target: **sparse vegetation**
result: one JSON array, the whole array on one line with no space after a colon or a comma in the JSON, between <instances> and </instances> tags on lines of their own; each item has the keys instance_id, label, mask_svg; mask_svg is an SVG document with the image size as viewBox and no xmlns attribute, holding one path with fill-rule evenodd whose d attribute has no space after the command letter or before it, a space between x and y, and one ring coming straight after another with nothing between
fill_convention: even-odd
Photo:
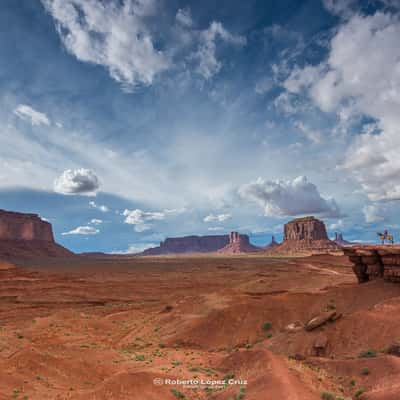
<instances>
[{"instance_id":1,"label":"sparse vegetation","mask_svg":"<svg viewBox=\"0 0 400 400\"><path fill-rule=\"evenodd\" d=\"M223 378L223 380L227 381L231 379L234 379L235 375L236 374L230 373L226 374L225 374Z\"/></svg>"},{"instance_id":2,"label":"sparse vegetation","mask_svg":"<svg viewBox=\"0 0 400 400\"><path fill-rule=\"evenodd\" d=\"M229 400L243 400L245 397L246 393L246 389L245 387L241 387L238 393L233 397L229 398Z\"/></svg>"},{"instance_id":3,"label":"sparse vegetation","mask_svg":"<svg viewBox=\"0 0 400 400\"><path fill-rule=\"evenodd\" d=\"M321 393L321 400L335 400L335 396L332 393L325 391Z\"/></svg>"},{"instance_id":4,"label":"sparse vegetation","mask_svg":"<svg viewBox=\"0 0 400 400\"><path fill-rule=\"evenodd\" d=\"M358 389L355 393L354 397L355 399L359 399L362 395L364 392L364 390L362 389Z\"/></svg>"},{"instance_id":5,"label":"sparse vegetation","mask_svg":"<svg viewBox=\"0 0 400 400\"><path fill-rule=\"evenodd\" d=\"M143 355L136 355L135 357L135 361L145 361L145 356Z\"/></svg>"},{"instance_id":6,"label":"sparse vegetation","mask_svg":"<svg viewBox=\"0 0 400 400\"><path fill-rule=\"evenodd\" d=\"M178 399L184 400L186 398L184 394L177 389L176 388L172 388L171 391L172 394Z\"/></svg>"},{"instance_id":7,"label":"sparse vegetation","mask_svg":"<svg viewBox=\"0 0 400 400\"><path fill-rule=\"evenodd\" d=\"M270 322L265 322L262 327L262 330L265 332L269 332L272 328L272 323Z\"/></svg>"},{"instance_id":8,"label":"sparse vegetation","mask_svg":"<svg viewBox=\"0 0 400 400\"><path fill-rule=\"evenodd\" d=\"M369 368L365 367L366 368L363 368L361 372L363 376L364 375L369 375L370 373L370 372Z\"/></svg>"},{"instance_id":9,"label":"sparse vegetation","mask_svg":"<svg viewBox=\"0 0 400 400\"><path fill-rule=\"evenodd\" d=\"M359 358L373 358L377 356L377 354L375 350L369 349L370 350L363 351L359 354Z\"/></svg>"}]
</instances>

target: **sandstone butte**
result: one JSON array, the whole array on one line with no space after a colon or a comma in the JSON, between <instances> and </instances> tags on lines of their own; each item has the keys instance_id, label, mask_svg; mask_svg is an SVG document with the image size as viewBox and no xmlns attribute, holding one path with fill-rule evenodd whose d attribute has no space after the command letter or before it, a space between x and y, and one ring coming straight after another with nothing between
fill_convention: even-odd
<instances>
[{"instance_id":1,"label":"sandstone butte","mask_svg":"<svg viewBox=\"0 0 400 400\"><path fill-rule=\"evenodd\" d=\"M325 224L320 220L312 216L306 216L308 217L297 218L284 225L284 237L282 243L267 250L269 253L278 254L331 254L343 254L339 245L333 241L329 240L325 226Z\"/></svg>"},{"instance_id":2,"label":"sandstone butte","mask_svg":"<svg viewBox=\"0 0 400 400\"><path fill-rule=\"evenodd\" d=\"M37 214L22 213L0 210L0 256L3 258L24 258L48 256L49 257L67 257L74 254L58 244L54 241L54 237L52 227L50 223L41 219Z\"/></svg>"},{"instance_id":3,"label":"sandstone butte","mask_svg":"<svg viewBox=\"0 0 400 400\"><path fill-rule=\"evenodd\" d=\"M231 232L229 235L229 244L217 251L222 254L238 254L243 253L260 252L264 250L259 247L255 246L251 244L248 235L239 234L238 232Z\"/></svg>"}]
</instances>

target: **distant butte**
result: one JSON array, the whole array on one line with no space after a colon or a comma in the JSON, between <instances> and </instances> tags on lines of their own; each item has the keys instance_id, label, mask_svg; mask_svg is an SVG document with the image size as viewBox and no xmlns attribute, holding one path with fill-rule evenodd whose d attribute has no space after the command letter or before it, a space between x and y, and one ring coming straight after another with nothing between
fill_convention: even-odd
<instances>
[{"instance_id":1,"label":"distant butte","mask_svg":"<svg viewBox=\"0 0 400 400\"><path fill-rule=\"evenodd\" d=\"M222 248L218 252L222 254L236 254L245 253L258 252L262 251L262 249L251 244L249 240L249 235L240 234L237 232L231 232L229 235L229 244Z\"/></svg>"},{"instance_id":2,"label":"distant butte","mask_svg":"<svg viewBox=\"0 0 400 400\"><path fill-rule=\"evenodd\" d=\"M282 243L267 250L268 252L286 254L298 253L315 254L337 253L341 250L340 246L328 238L324 222L312 216L306 216L308 217L297 218L284 225L284 239Z\"/></svg>"}]
</instances>

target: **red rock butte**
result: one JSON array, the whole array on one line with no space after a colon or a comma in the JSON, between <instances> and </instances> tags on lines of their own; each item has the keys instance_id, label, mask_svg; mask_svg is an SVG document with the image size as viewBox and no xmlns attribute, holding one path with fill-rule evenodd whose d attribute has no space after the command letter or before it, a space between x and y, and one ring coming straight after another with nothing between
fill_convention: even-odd
<instances>
[{"instance_id":1,"label":"red rock butte","mask_svg":"<svg viewBox=\"0 0 400 400\"><path fill-rule=\"evenodd\" d=\"M54 257L64 257L73 255L73 253L56 243L55 244L52 227L50 223L41 219L37 214L23 213L0 210L0 256L8 258L18 258L41 257L45 256Z\"/></svg>"},{"instance_id":2,"label":"red rock butte","mask_svg":"<svg viewBox=\"0 0 400 400\"><path fill-rule=\"evenodd\" d=\"M54 242L54 238L51 224L48 222L43 220L36 214L23 213L0 210L0 240L41 240L50 242Z\"/></svg>"},{"instance_id":3,"label":"red rock butte","mask_svg":"<svg viewBox=\"0 0 400 400\"><path fill-rule=\"evenodd\" d=\"M242 234L237 233L239 232L230 232L229 237L229 244L228 244L217 252L221 253L226 254L235 254L244 253L257 252L262 251L262 249L251 244L248 235Z\"/></svg>"},{"instance_id":4,"label":"red rock butte","mask_svg":"<svg viewBox=\"0 0 400 400\"><path fill-rule=\"evenodd\" d=\"M308 217L297 218L284 225L284 240L280 245L273 247L270 251L275 253L286 253L309 252L314 254L317 253L328 253L340 251L340 247L333 241L329 240L324 222L312 216L306 216Z\"/></svg>"}]
</instances>

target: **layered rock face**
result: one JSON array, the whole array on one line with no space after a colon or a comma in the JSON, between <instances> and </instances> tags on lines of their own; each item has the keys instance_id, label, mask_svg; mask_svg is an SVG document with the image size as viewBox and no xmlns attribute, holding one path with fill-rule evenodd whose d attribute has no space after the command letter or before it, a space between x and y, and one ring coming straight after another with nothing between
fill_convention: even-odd
<instances>
[{"instance_id":1,"label":"layered rock face","mask_svg":"<svg viewBox=\"0 0 400 400\"><path fill-rule=\"evenodd\" d=\"M261 249L251 244L248 235L240 234L237 232L231 232L229 235L229 243L224 247L218 251L219 253L228 254L248 253L261 251Z\"/></svg>"},{"instance_id":2,"label":"layered rock face","mask_svg":"<svg viewBox=\"0 0 400 400\"><path fill-rule=\"evenodd\" d=\"M347 247L343 249L345 255L347 255L353 264L353 270L359 282L361 283L380 278L382 278L387 281L400 283L400 245L365 245L363 246L357 246Z\"/></svg>"},{"instance_id":3,"label":"layered rock face","mask_svg":"<svg viewBox=\"0 0 400 400\"><path fill-rule=\"evenodd\" d=\"M281 245L273 247L270 251L281 253L291 253L304 252L312 254L331 253L339 252L340 248L336 243L328 239L325 224L320 220L310 215L309 217L299 218L293 220L284 225L284 239Z\"/></svg>"},{"instance_id":4,"label":"layered rock face","mask_svg":"<svg viewBox=\"0 0 400 400\"><path fill-rule=\"evenodd\" d=\"M41 240L51 242L55 241L54 240L51 224L42 220L37 214L27 214L2 210L0 210L0 240Z\"/></svg>"},{"instance_id":5,"label":"layered rock face","mask_svg":"<svg viewBox=\"0 0 400 400\"><path fill-rule=\"evenodd\" d=\"M284 225L284 241L301 241L310 242L318 240L328 240L325 224L320 220L319 220L314 217L310 216L311 217L298 218L291 221Z\"/></svg>"},{"instance_id":6,"label":"layered rock face","mask_svg":"<svg viewBox=\"0 0 400 400\"><path fill-rule=\"evenodd\" d=\"M169 254L200 253L215 252L229 244L229 235L208 235L206 236L191 236L168 238L164 241L160 243L160 246L148 249L141 253L143 255L160 255Z\"/></svg>"},{"instance_id":7,"label":"layered rock face","mask_svg":"<svg viewBox=\"0 0 400 400\"><path fill-rule=\"evenodd\" d=\"M40 257L44 256L48 256L52 257L57 256L69 256L73 254L68 250L61 246L55 243L51 224L43 220L36 214L29 214L0 210L0 257L5 258L28 258L34 256Z\"/></svg>"}]
</instances>

